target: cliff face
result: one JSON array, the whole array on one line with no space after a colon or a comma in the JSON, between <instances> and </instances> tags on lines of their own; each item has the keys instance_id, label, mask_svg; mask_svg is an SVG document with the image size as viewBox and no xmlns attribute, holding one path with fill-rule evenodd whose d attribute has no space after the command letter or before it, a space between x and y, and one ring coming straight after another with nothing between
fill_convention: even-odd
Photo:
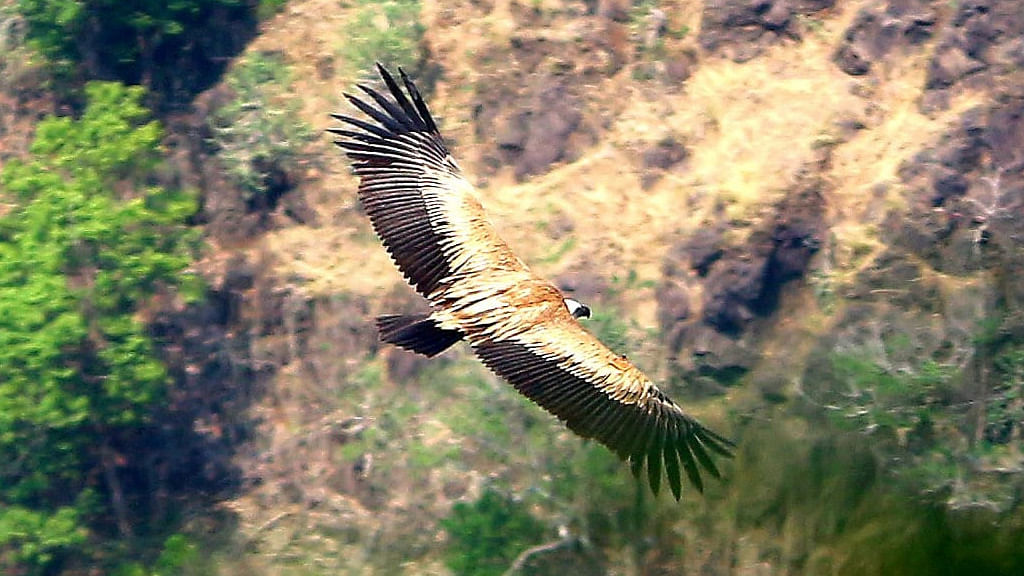
<instances>
[{"instance_id":1,"label":"cliff face","mask_svg":"<svg viewBox=\"0 0 1024 576\"><path fill-rule=\"evenodd\" d=\"M525 2L495 1L424 2L416 11L423 28L414 69L449 142L501 233L531 266L598 311L591 328L650 372L705 420L739 440L740 452L723 483L673 509L665 502L636 504L627 472L487 374L463 348L431 362L376 344L372 316L422 307L394 270L355 202L355 183L339 153L324 141L311 145L314 161L291 168L270 204L246 204L211 171L195 126L178 131L204 197L208 236L215 247L203 268L233 316L223 327L244 350L244 365L264 382L244 404L253 433L236 459L248 487L226 505L237 515L236 544L251 554L224 571L286 572L313 563L325 571L439 573L447 533L439 523L456 502L472 502L489 485L523 496L557 541L559 528L584 541L566 561L593 566L594 573L876 573L929 568L927 563L893 565L903 547L955 546L977 536L984 521L1019 527L1000 550L1011 551L1020 539L1024 359L1024 4L1015 1L723 2ZM291 88L306 122L320 131L357 77L339 43L353 41L360 7L310 0L293 2L258 35L248 52L279 52L294 70ZM877 511L879 501L911 517L926 509L929 525L899 523ZM869 562L860 555L891 531L898 534ZM196 100L201 109L219 107L216 87ZM371 23L380 34L398 21L386 16Z\"/></svg>"}]
</instances>

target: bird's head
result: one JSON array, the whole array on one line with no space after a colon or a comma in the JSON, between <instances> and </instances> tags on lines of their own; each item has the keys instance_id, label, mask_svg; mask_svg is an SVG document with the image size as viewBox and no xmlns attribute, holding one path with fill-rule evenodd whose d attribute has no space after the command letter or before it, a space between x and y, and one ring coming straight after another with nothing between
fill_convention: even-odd
<instances>
[{"instance_id":1,"label":"bird's head","mask_svg":"<svg viewBox=\"0 0 1024 576\"><path fill-rule=\"evenodd\" d=\"M589 307L576 300L569 298L564 298L564 303L571 315L575 318L589 318L591 315L591 311Z\"/></svg>"}]
</instances>

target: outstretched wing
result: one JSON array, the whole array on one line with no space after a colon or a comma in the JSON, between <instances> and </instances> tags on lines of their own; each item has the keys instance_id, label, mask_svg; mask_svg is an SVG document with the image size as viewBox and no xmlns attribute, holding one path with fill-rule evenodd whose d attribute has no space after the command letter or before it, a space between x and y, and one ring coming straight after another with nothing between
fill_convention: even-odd
<instances>
[{"instance_id":1,"label":"outstretched wing","mask_svg":"<svg viewBox=\"0 0 1024 576\"><path fill-rule=\"evenodd\" d=\"M731 442L701 425L654 385L645 375L623 356L617 355L588 333L566 312L505 339L474 342L473 347L484 363L523 394L564 421L569 428L583 437L594 438L631 462L634 474L639 475L646 461L649 482L653 491L658 492L664 470L674 497L678 500L681 494L681 468L698 491L703 491L701 468L717 478L719 474L710 453L731 457Z\"/></svg>"},{"instance_id":2,"label":"outstretched wing","mask_svg":"<svg viewBox=\"0 0 1024 576\"><path fill-rule=\"evenodd\" d=\"M399 269L419 293L428 298L457 270L466 272L482 269L516 269L525 268L493 230L474 195L472 186L464 177L445 145L436 124L418 90L400 68L400 77L408 96L390 74L378 63L379 71L392 99L366 86L358 86L374 104L348 94L345 98L376 123L342 115L332 116L350 126L329 131L343 137L335 142L353 161L353 169L360 178L358 194L376 232Z\"/></svg>"}]
</instances>

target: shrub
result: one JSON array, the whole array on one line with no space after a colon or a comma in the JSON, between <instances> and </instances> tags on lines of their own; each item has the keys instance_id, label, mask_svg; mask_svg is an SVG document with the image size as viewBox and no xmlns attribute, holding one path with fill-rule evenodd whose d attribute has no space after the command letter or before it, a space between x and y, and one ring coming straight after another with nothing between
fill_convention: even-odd
<instances>
[{"instance_id":1,"label":"shrub","mask_svg":"<svg viewBox=\"0 0 1024 576\"><path fill-rule=\"evenodd\" d=\"M251 207L272 205L282 190L275 188L277 176L295 173L304 155L303 149L313 140L313 131L298 115L300 101L287 93L292 80L290 70L279 53L255 53L240 61L227 75L227 84L234 93L234 99L211 115L210 124L212 135L210 142L214 147L229 176L242 191L246 203Z\"/></svg>"},{"instance_id":2,"label":"shrub","mask_svg":"<svg viewBox=\"0 0 1024 576\"><path fill-rule=\"evenodd\" d=\"M457 503L447 518L442 520L442 525L448 533L449 541L446 557L446 565L457 575L485 576L502 574L522 550L539 543L543 535L543 525L529 513L524 504L488 488L475 503Z\"/></svg>"}]
</instances>

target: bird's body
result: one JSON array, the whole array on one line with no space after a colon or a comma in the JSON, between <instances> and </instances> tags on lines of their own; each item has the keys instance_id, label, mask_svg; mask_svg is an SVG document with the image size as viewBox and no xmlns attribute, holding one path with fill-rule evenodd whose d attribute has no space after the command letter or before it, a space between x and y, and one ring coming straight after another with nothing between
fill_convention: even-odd
<instances>
[{"instance_id":1,"label":"bird's body","mask_svg":"<svg viewBox=\"0 0 1024 576\"><path fill-rule=\"evenodd\" d=\"M729 455L730 442L700 425L662 392L627 359L609 350L579 324L578 317L589 316L589 309L563 295L553 284L533 273L495 232L468 182L448 152L431 115L411 80L401 75L408 97L382 66L380 72L393 100L360 85L377 107L352 96L346 97L377 124L346 116L335 117L355 128L331 130L342 137L337 143L348 155L360 180L359 197L377 233L403 275L431 305L430 315L383 316L377 320L383 340L431 357L460 340L466 340L485 365L583 437L595 438L632 463L637 474L646 462L650 484L657 493L663 467L677 500L681 492L680 465L697 489L703 488L699 468L719 475L708 451Z\"/></svg>"}]
</instances>

